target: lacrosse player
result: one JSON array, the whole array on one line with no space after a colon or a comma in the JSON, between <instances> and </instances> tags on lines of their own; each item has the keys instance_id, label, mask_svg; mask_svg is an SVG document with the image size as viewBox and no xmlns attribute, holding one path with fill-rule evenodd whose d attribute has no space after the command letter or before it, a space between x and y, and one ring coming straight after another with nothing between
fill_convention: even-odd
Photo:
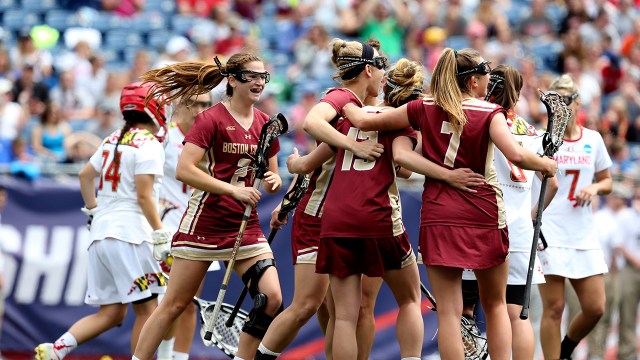
<instances>
[{"instance_id":1,"label":"lacrosse player","mask_svg":"<svg viewBox=\"0 0 640 360\"><path fill-rule=\"evenodd\" d=\"M78 321L53 343L42 343L36 349L35 360L61 360L79 345L123 323L130 302L136 315L131 338L131 351L135 348L143 325L157 305L157 295L165 292L166 280L158 262L163 251L168 248L171 232L164 228L157 210L157 205L163 172L164 152L161 144L155 135L165 124L165 111L160 100L153 98L145 99L151 92L152 84L131 83L124 88L121 93L120 106L125 122L124 127L112 133L102 144L79 174L82 196L86 206L81 210L89 216L91 243L88 250L89 255L88 284L85 303L100 306L97 313L87 316ZM99 178L97 197L95 191L95 178Z\"/></svg>"},{"instance_id":2,"label":"lacrosse player","mask_svg":"<svg viewBox=\"0 0 640 360\"><path fill-rule=\"evenodd\" d=\"M534 336L530 320L520 320L520 314L524 300L531 245L534 231L532 223L532 209L538 209L532 202L531 190L534 178L534 171L524 170L513 164L496 148L494 163L499 183L503 193L509 233L509 272L506 291L506 300L512 331L512 359L517 360L523 359L528 360L534 358ZM535 128L514 112L523 83L522 77L515 67L500 64L491 72L485 99L506 109L506 120L510 131L522 146L538 153L542 153L542 138L538 136ZM465 312L471 307L471 314L465 313L472 316L474 306L478 297L476 284L471 284L467 282L476 282L472 272L466 270L463 275L463 293L471 299L465 299ZM558 189L557 179L553 178L548 181L544 202L545 207L550 203ZM536 259L532 284L544 283L544 276L537 258ZM538 178L543 175L537 172Z\"/></svg>"},{"instance_id":3,"label":"lacrosse player","mask_svg":"<svg viewBox=\"0 0 640 360\"><path fill-rule=\"evenodd\" d=\"M604 274L608 271L604 256L595 232L591 201L594 196L609 194L612 188L612 180L609 168L612 164L601 135L597 132L577 125L576 119L581 103L576 84L569 75L565 74L554 80L549 89L559 93L572 113L566 129L564 142L554 157L558 161L559 172L558 176L559 190L547 209L543 212L541 233L549 247L539 253L546 282L539 285L543 306L543 313L541 321L541 343L545 359L569 359L576 346L594 327L604 312L605 302ZM569 324L565 338L561 340L561 325L562 315L565 305L565 278L569 280L576 292L582 309Z\"/></svg>"},{"instance_id":4,"label":"lacrosse player","mask_svg":"<svg viewBox=\"0 0 640 360\"><path fill-rule=\"evenodd\" d=\"M327 275L315 273L315 268L320 231L320 224L326 193L333 169L334 159L330 159L318 169L308 169L313 173L307 193L299 203L293 218L292 233L292 252L295 269L295 294L291 305L276 320L276 325L272 327L261 344L256 359L275 358L292 342L300 328L317 312L320 314L321 327L326 327L327 316L323 316L324 311L319 311L328 289L329 279ZM381 145L371 142L359 142L336 131L333 127L340 116L342 106L347 103L353 103L357 106L363 106L363 100L369 95L377 97L381 77L372 78L373 70L385 67L385 58L379 57L374 61L374 53L380 49L380 43L376 40L370 40L366 43L348 42L335 38L330 45L332 52L332 63L338 68L337 79L342 83L342 87L331 89L308 113L305 122L317 122L330 137L335 136L337 140L342 142L358 155L372 159L379 156L382 151ZM365 47L369 53L366 58L367 62L352 63L357 66L339 67L350 62L339 58L347 56L361 57ZM272 218L272 226L283 225L275 219L276 209ZM327 353L331 353L331 342L327 341L324 346Z\"/></svg>"},{"instance_id":5,"label":"lacrosse player","mask_svg":"<svg viewBox=\"0 0 640 360\"><path fill-rule=\"evenodd\" d=\"M172 253L174 259L168 291L158 309L150 317L148 325L143 328L140 342L133 358L144 360L151 359L163 336L169 327L191 302L212 261L229 260L247 204L255 207L261 196L261 192L253 187L254 158L263 125L269 120L268 116L254 107L270 78L262 60L253 54L238 53L231 56L225 66L218 61L216 65L200 62L184 62L149 71L141 77L146 81L155 81L163 85L156 87L156 93L168 94L168 99L189 98L209 92L225 78L228 80L226 91L228 98L197 115L196 120L184 140L185 146L179 159L176 171L177 179L195 188L173 240ZM282 309L282 299L279 282L271 249L260 228L257 213L253 208L247 223L240 249L237 254L234 270L253 284L251 294L256 304L244 326L236 358L251 359L271 322ZM269 193L279 192L282 182L279 175L276 155L279 150L279 144L276 139L268 154L268 170L265 174L263 189Z\"/></svg>"},{"instance_id":6,"label":"lacrosse player","mask_svg":"<svg viewBox=\"0 0 640 360\"><path fill-rule=\"evenodd\" d=\"M501 191L496 178L491 143L495 143L507 158L519 167L540 171L552 177L556 170L555 160L540 157L518 145L509 131L502 107L476 99L486 96L490 70L489 62L484 60L477 51L470 49L458 51L446 48L439 60L432 76L430 88L434 97L412 101L405 105L376 114L368 114L354 106L346 105L343 114L361 130L385 130L400 129L410 126L422 132L422 156L433 162L450 169L467 167L484 176L487 182L474 188L474 193L457 189L426 174L421 215L420 249L438 304L439 336L439 352L443 358L464 358L460 324L462 313L461 278L463 268L473 268L479 281L481 301L487 317L489 347L491 359L509 359L511 352L511 333L505 298L505 293L508 270L508 235ZM428 166L422 157L407 157L394 159L403 167L423 174Z\"/></svg>"},{"instance_id":7,"label":"lacrosse player","mask_svg":"<svg viewBox=\"0 0 640 360\"><path fill-rule=\"evenodd\" d=\"M189 186L176 179L176 169L179 156L184 146L183 141L198 114L211 106L211 93L207 93L176 101L173 107L172 119L167 128L167 137L166 141L164 171L165 176L160 193L160 202L164 207L164 212L161 208L162 220L166 227L174 234L178 229L182 215L191 195L191 190ZM162 342L158 349L158 360L187 360L195 331L196 327L196 305L191 303L177 319L173 330ZM197 295L202 291L200 286Z\"/></svg>"}]
</instances>

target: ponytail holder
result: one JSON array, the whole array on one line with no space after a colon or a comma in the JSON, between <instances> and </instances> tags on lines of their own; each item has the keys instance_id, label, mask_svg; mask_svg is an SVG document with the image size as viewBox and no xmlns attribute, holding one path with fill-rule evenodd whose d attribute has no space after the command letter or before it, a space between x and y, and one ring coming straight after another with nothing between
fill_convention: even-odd
<instances>
[{"instance_id":1,"label":"ponytail holder","mask_svg":"<svg viewBox=\"0 0 640 360\"><path fill-rule=\"evenodd\" d=\"M454 56L457 57L458 55L458 51L454 49L453 52L454 50Z\"/></svg>"}]
</instances>

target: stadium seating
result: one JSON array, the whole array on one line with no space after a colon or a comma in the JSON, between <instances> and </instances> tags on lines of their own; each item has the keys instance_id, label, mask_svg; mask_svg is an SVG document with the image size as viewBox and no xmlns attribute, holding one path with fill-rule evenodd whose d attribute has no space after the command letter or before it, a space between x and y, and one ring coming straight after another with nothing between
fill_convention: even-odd
<instances>
[{"instance_id":1,"label":"stadium seating","mask_svg":"<svg viewBox=\"0 0 640 360\"><path fill-rule=\"evenodd\" d=\"M55 0L21 0L21 5L22 9L33 12L45 13L49 10L59 8Z\"/></svg>"},{"instance_id":2,"label":"stadium seating","mask_svg":"<svg viewBox=\"0 0 640 360\"><path fill-rule=\"evenodd\" d=\"M74 27L79 25L78 18L74 13L65 10L57 9L53 9L48 11L45 15L44 19L46 24L60 31L63 31L70 27Z\"/></svg>"}]
</instances>

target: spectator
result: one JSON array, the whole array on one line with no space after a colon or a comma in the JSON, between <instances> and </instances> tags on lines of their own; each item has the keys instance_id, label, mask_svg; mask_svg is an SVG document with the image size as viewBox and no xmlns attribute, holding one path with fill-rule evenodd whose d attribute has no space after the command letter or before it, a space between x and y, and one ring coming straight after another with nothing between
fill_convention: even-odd
<instances>
[{"instance_id":1,"label":"spectator","mask_svg":"<svg viewBox=\"0 0 640 360\"><path fill-rule=\"evenodd\" d=\"M559 33L564 34L571 30L576 30L585 22L589 21L589 15L588 17L586 6L583 0L566 0L567 12L566 16L562 20L560 26Z\"/></svg>"},{"instance_id":2,"label":"spectator","mask_svg":"<svg viewBox=\"0 0 640 360\"><path fill-rule=\"evenodd\" d=\"M32 66L34 71L34 80L38 81L42 81L51 76L53 71L52 64L52 56L48 51L37 49L30 34L30 29L24 29L19 32L17 46L10 51L11 59L11 63L17 68L22 68L28 65Z\"/></svg>"},{"instance_id":3,"label":"spectator","mask_svg":"<svg viewBox=\"0 0 640 360\"><path fill-rule=\"evenodd\" d=\"M635 171L639 168L636 162L630 159L630 154L627 142L625 140L617 138L618 139L614 139L609 147L609 152L611 156L613 164L611 169L612 173L617 175L621 175Z\"/></svg>"},{"instance_id":4,"label":"spectator","mask_svg":"<svg viewBox=\"0 0 640 360\"><path fill-rule=\"evenodd\" d=\"M113 106L113 103L109 101L102 101L96 108L96 120L90 122L85 129L86 132L94 134L100 139L104 139L117 129L123 127L122 119L119 108ZM90 155L94 154L92 151Z\"/></svg>"},{"instance_id":5,"label":"spectator","mask_svg":"<svg viewBox=\"0 0 640 360\"><path fill-rule=\"evenodd\" d=\"M604 135L609 135L615 138L625 139L629 126L629 122L626 101L621 97L615 97L610 100L608 108L599 122L598 130Z\"/></svg>"},{"instance_id":6,"label":"spectator","mask_svg":"<svg viewBox=\"0 0 640 360\"><path fill-rule=\"evenodd\" d=\"M360 36L363 42L371 38L378 39L383 46L383 51L392 62L398 59L404 54L404 39L405 33L411 22L411 17L406 3L400 0L364 0L358 8L356 13L358 23L360 26Z\"/></svg>"},{"instance_id":7,"label":"spectator","mask_svg":"<svg viewBox=\"0 0 640 360\"><path fill-rule=\"evenodd\" d=\"M81 129L86 125L86 121L94 117L94 99L80 91L75 84L75 79L70 69L60 74L58 86L51 90L51 100L58 105L61 112L62 120L70 121L75 130Z\"/></svg>"},{"instance_id":8,"label":"spectator","mask_svg":"<svg viewBox=\"0 0 640 360\"><path fill-rule=\"evenodd\" d=\"M158 68L188 60L190 56L192 49L192 44L186 37L182 36L174 36L170 38L165 47L165 51L153 66L153 68Z\"/></svg>"},{"instance_id":9,"label":"spectator","mask_svg":"<svg viewBox=\"0 0 640 360\"><path fill-rule=\"evenodd\" d=\"M553 24L545 12L547 0L533 0L531 3L531 11L529 16L524 19L519 25L519 33L524 36L533 43L546 42L551 41L554 36L554 31Z\"/></svg>"},{"instance_id":10,"label":"spectator","mask_svg":"<svg viewBox=\"0 0 640 360\"><path fill-rule=\"evenodd\" d=\"M488 59L495 64L503 64L517 67L519 61L524 57L524 53L522 49L522 45L519 40L513 38L510 25L507 20L496 22L495 27L496 33L496 37L487 43L485 49Z\"/></svg>"},{"instance_id":11,"label":"spectator","mask_svg":"<svg viewBox=\"0 0 640 360\"><path fill-rule=\"evenodd\" d=\"M34 67L31 63L26 63L22 66L19 79L14 84L12 91L13 99L24 107L29 109L30 115L40 115L44 109L44 105L49 99L49 88L43 83L35 80L35 72Z\"/></svg>"},{"instance_id":12,"label":"spectator","mask_svg":"<svg viewBox=\"0 0 640 360\"><path fill-rule=\"evenodd\" d=\"M105 62L104 58L100 55L92 55L88 59L91 67L89 73L82 77L77 77L76 79L77 87L84 93L92 97L95 104L104 96L108 75L108 71L104 68Z\"/></svg>"},{"instance_id":13,"label":"spectator","mask_svg":"<svg viewBox=\"0 0 640 360\"><path fill-rule=\"evenodd\" d=\"M319 82L327 87L334 84L330 76L335 70L331 62L331 54L328 45L330 40L327 31L321 26L317 24L311 27L305 36L296 43L293 50L295 61L287 70L287 76L294 84L300 84L310 82Z\"/></svg>"},{"instance_id":14,"label":"spectator","mask_svg":"<svg viewBox=\"0 0 640 360\"><path fill-rule=\"evenodd\" d=\"M49 102L46 107L40 123L35 126L32 130L31 137L32 148L38 158L42 159L42 163L53 162L63 162L66 158L64 143L66 137L70 135L72 131L70 126L66 121L62 119L57 103Z\"/></svg>"},{"instance_id":15,"label":"spectator","mask_svg":"<svg viewBox=\"0 0 640 360\"><path fill-rule=\"evenodd\" d=\"M597 360L605 359L607 340L612 320L611 317L614 310L618 304L618 273L619 271L616 259L615 248L619 246L620 236L618 227L611 224L619 224L619 216L620 212L627 208L626 201L632 196L632 192L620 183L614 183L612 189L612 193L605 198L603 207L598 211L599 198L595 197L593 202L595 227L597 230L596 234L602 248L609 271L604 277L606 301L604 314L592 331L588 336L588 342L589 348L588 359Z\"/></svg>"},{"instance_id":16,"label":"spectator","mask_svg":"<svg viewBox=\"0 0 640 360\"><path fill-rule=\"evenodd\" d=\"M132 82L139 81L139 76L151 68L151 61L152 63L151 54L147 50L143 49L138 49L135 54L131 67L127 81ZM125 85L123 85L117 89L118 96L118 102L120 90ZM107 82L107 87L109 87L109 79Z\"/></svg>"},{"instance_id":17,"label":"spectator","mask_svg":"<svg viewBox=\"0 0 640 360\"><path fill-rule=\"evenodd\" d=\"M238 17L233 17L228 19L229 35L225 38L216 40L215 47L218 53L225 57L228 57L235 53L242 51L247 45L248 47L247 38L240 32L241 21Z\"/></svg>"},{"instance_id":18,"label":"spectator","mask_svg":"<svg viewBox=\"0 0 640 360\"><path fill-rule=\"evenodd\" d=\"M618 31L618 34L625 34L630 33L633 29L634 24L634 20L640 17L638 6L633 4L633 0L621 0L617 2L619 7L611 6L607 8L611 11L610 12L612 22L616 27Z\"/></svg>"},{"instance_id":19,"label":"spectator","mask_svg":"<svg viewBox=\"0 0 640 360\"><path fill-rule=\"evenodd\" d=\"M176 0L177 10L179 14L184 15L191 15L201 17L208 17L211 13L214 8L218 6L227 5L229 0ZM151 0L154 1L159 1L157 0Z\"/></svg>"},{"instance_id":20,"label":"spectator","mask_svg":"<svg viewBox=\"0 0 640 360\"><path fill-rule=\"evenodd\" d=\"M294 46L297 41L303 36L309 32L312 25L308 16L303 11L303 6L297 6L292 8L290 15L284 18L278 19L275 24L277 36L277 41L275 41L275 50L279 52L287 55L290 59L293 58Z\"/></svg>"},{"instance_id":21,"label":"spectator","mask_svg":"<svg viewBox=\"0 0 640 360\"><path fill-rule=\"evenodd\" d=\"M293 126L294 130L290 133L296 146L300 153L304 154L308 153L315 148L315 141L304 131L303 126L305 118L311 109L318 101L317 94L320 92L317 86L310 82L303 84L298 91L302 93L302 99L293 106L290 111L290 122Z\"/></svg>"},{"instance_id":22,"label":"spectator","mask_svg":"<svg viewBox=\"0 0 640 360\"><path fill-rule=\"evenodd\" d=\"M505 16L500 12L496 12L496 4L494 0L480 0L476 10L475 16L475 20L484 24L487 29L487 37L491 38L496 36L498 23L503 22L508 22Z\"/></svg>"},{"instance_id":23,"label":"spectator","mask_svg":"<svg viewBox=\"0 0 640 360\"><path fill-rule=\"evenodd\" d=\"M640 302L640 243L638 240L640 237L640 205L640 187L635 188L630 208L621 212L617 223L621 231L621 243L618 251L624 260L624 266L619 275L619 283L625 285L620 287L619 324L618 360L637 359L637 323L638 305Z\"/></svg>"},{"instance_id":24,"label":"spectator","mask_svg":"<svg viewBox=\"0 0 640 360\"><path fill-rule=\"evenodd\" d=\"M71 11L75 11L79 10L84 7L90 8L96 10L100 10L102 7L101 0L58 0L58 2L62 8Z\"/></svg>"},{"instance_id":25,"label":"spectator","mask_svg":"<svg viewBox=\"0 0 640 360\"><path fill-rule=\"evenodd\" d=\"M20 105L11 101L11 91L13 84L8 79L0 79L0 141L5 148L16 138L17 138L26 124L27 119L24 111Z\"/></svg>"},{"instance_id":26,"label":"spectator","mask_svg":"<svg viewBox=\"0 0 640 360\"><path fill-rule=\"evenodd\" d=\"M130 17L134 15L143 9L145 0L102 0L102 9L106 11L112 12L117 15L124 17ZM160 1L158 0L150 0L153 1Z\"/></svg>"},{"instance_id":27,"label":"spectator","mask_svg":"<svg viewBox=\"0 0 640 360\"><path fill-rule=\"evenodd\" d=\"M482 22L474 21L467 26L466 35L469 43L469 47L477 50L482 53L486 53L485 47L487 42L488 31L486 26Z\"/></svg>"},{"instance_id":28,"label":"spectator","mask_svg":"<svg viewBox=\"0 0 640 360\"><path fill-rule=\"evenodd\" d=\"M10 58L9 50L4 46L0 46L0 78L4 78L13 81L15 78L15 70L11 61L11 56Z\"/></svg>"}]
</instances>

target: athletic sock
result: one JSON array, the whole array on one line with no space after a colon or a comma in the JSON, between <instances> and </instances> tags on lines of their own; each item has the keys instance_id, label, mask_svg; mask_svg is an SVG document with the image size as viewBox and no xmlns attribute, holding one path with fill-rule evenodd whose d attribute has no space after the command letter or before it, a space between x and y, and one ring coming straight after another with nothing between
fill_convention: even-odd
<instances>
[{"instance_id":1,"label":"athletic sock","mask_svg":"<svg viewBox=\"0 0 640 360\"><path fill-rule=\"evenodd\" d=\"M232 359L235 360L245 360L243 358L236 356Z\"/></svg>"},{"instance_id":2,"label":"athletic sock","mask_svg":"<svg viewBox=\"0 0 640 360\"><path fill-rule=\"evenodd\" d=\"M189 353L180 352L174 351L173 354L173 359L176 360L188 360L189 356Z\"/></svg>"},{"instance_id":3,"label":"athletic sock","mask_svg":"<svg viewBox=\"0 0 640 360\"><path fill-rule=\"evenodd\" d=\"M157 350L157 359L160 360L171 360L172 358L174 342L175 342L175 337L170 338L172 339L163 339L159 346Z\"/></svg>"},{"instance_id":4,"label":"athletic sock","mask_svg":"<svg viewBox=\"0 0 640 360\"><path fill-rule=\"evenodd\" d=\"M61 336L54 342L53 347L55 353L58 357L60 359L64 358L67 355L74 349L78 346L77 340L75 338L71 333L66 332Z\"/></svg>"},{"instance_id":5,"label":"athletic sock","mask_svg":"<svg viewBox=\"0 0 640 360\"><path fill-rule=\"evenodd\" d=\"M565 336L561 344L561 348L560 359L570 359L573 352L579 343L571 339L567 336Z\"/></svg>"},{"instance_id":6,"label":"athletic sock","mask_svg":"<svg viewBox=\"0 0 640 360\"><path fill-rule=\"evenodd\" d=\"M141 360L138 358L134 355L133 354L131 360Z\"/></svg>"},{"instance_id":7,"label":"athletic sock","mask_svg":"<svg viewBox=\"0 0 640 360\"><path fill-rule=\"evenodd\" d=\"M405 358L401 358L401 360L421 360L421 358L419 357L403 357Z\"/></svg>"},{"instance_id":8,"label":"athletic sock","mask_svg":"<svg viewBox=\"0 0 640 360\"><path fill-rule=\"evenodd\" d=\"M261 343L260 344L255 355L254 360L275 360L281 354L268 349Z\"/></svg>"}]
</instances>

